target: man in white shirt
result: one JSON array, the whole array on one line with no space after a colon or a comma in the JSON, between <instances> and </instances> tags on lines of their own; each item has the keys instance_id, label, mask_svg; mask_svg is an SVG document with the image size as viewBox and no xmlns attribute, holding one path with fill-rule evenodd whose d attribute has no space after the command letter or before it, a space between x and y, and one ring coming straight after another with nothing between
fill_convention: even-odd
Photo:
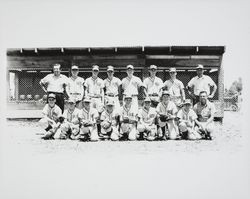
<instances>
[{"instance_id":1,"label":"man in white shirt","mask_svg":"<svg viewBox=\"0 0 250 199\"><path fill-rule=\"evenodd\" d=\"M206 91L207 94L209 99L213 98L215 93L217 89L217 87L214 81L208 76L203 74L204 73L204 69L203 65L200 64L196 67L197 71L197 76L193 77L188 83L187 87L189 94L193 99L193 104L197 104L195 103L199 102L199 95L201 91ZM213 89L213 91L211 93L210 90L211 86Z\"/></svg>"},{"instance_id":2,"label":"man in white shirt","mask_svg":"<svg viewBox=\"0 0 250 199\"><path fill-rule=\"evenodd\" d=\"M136 109L134 110L138 111L138 91L141 87L145 88L145 87L142 82L140 78L136 76L133 75L134 71L134 66L132 65L127 65L127 77L123 78L122 81L122 88L124 92L123 93L124 97L126 95L131 95L132 97L132 109Z\"/></svg>"},{"instance_id":3,"label":"man in white shirt","mask_svg":"<svg viewBox=\"0 0 250 199\"><path fill-rule=\"evenodd\" d=\"M66 91L66 94L69 95L67 92L68 91L67 87L68 83L68 77L62 74L60 74L61 72L61 65L59 64L54 64L53 69L53 74L49 74L46 76L39 82L42 88L47 94L48 95L51 93L55 94L56 98L56 103L60 108L62 111L63 113L64 109L64 91Z\"/></svg>"},{"instance_id":4,"label":"man in white shirt","mask_svg":"<svg viewBox=\"0 0 250 199\"><path fill-rule=\"evenodd\" d=\"M104 80L104 83L105 97L107 101L112 100L114 101L114 110L115 112L119 112L120 110L120 104L118 95L119 93L119 89L122 83L120 79L116 77L114 77L114 67L110 65L108 66L107 67L107 73L108 77Z\"/></svg>"},{"instance_id":5,"label":"man in white shirt","mask_svg":"<svg viewBox=\"0 0 250 199\"><path fill-rule=\"evenodd\" d=\"M159 102L159 98L161 95L163 85L163 81L158 77L156 76L157 70L157 66L155 65L150 65L149 69L150 77L145 78L143 82L144 85L146 90L147 95L150 99L151 100L151 104L154 108L155 107L157 106Z\"/></svg>"},{"instance_id":6,"label":"man in white shirt","mask_svg":"<svg viewBox=\"0 0 250 199\"><path fill-rule=\"evenodd\" d=\"M70 98L74 100L75 100L76 106L78 108L82 108L82 103L81 105L84 95L84 80L83 78L78 76L79 71L79 67L75 65L74 64L71 68L71 77L69 77L68 85L68 89L69 97Z\"/></svg>"},{"instance_id":7,"label":"man in white shirt","mask_svg":"<svg viewBox=\"0 0 250 199\"><path fill-rule=\"evenodd\" d=\"M164 82L164 89L168 90L170 92L171 98L171 99L175 104L178 108L181 105L182 101L186 100L185 99L185 95L184 86L182 82L176 78L177 73L176 68L170 68L169 72L170 76L170 79Z\"/></svg>"}]
</instances>

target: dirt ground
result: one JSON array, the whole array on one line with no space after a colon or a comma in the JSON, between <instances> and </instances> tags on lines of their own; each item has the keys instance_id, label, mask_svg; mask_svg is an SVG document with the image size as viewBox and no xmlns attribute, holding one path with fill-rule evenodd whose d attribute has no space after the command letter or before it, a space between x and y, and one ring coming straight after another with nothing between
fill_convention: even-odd
<instances>
[{"instance_id":1,"label":"dirt ground","mask_svg":"<svg viewBox=\"0 0 250 199\"><path fill-rule=\"evenodd\" d=\"M64 140L53 140L45 141L40 139L41 130L35 121L8 121L1 136L0 165L0 194L1 198L109 198L168 198L246 198L250 195L247 188L249 184L249 161L246 157L244 141L241 126L243 119L242 113L236 112L225 112L223 124L216 123L216 130L211 141L157 141L149 142L145 141L121 142L104 141L83 143L78 141Z\"/></svg>"}]
</instances>

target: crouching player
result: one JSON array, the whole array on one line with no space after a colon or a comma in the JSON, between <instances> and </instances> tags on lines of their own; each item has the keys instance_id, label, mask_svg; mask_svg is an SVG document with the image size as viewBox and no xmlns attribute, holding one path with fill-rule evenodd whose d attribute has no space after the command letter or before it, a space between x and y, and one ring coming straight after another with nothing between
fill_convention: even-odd
<instances>
[{"instance_id":1,"label":"crouching player","mask_svg":"<svg viewBox=\"0 0 250 199\"><path fill-rule=\"evenodd\" d=\"M99 139L99 137L97 131L97 126L96 121L99 116L99 115L98 111L90 106L91 101L89 97L85 97L85 98L83 101L83 108L81 111L81 124L79 140L84 141L98 141Z\"/></svg>"},{"instance_id":2,"label":"crouching player","mask_svg":"<svg viewBox=\"0 0 250 199\"><path fill-rule=\"evenodd\" d=\"M144 107L139 110L138 117L139 119L137 129L139 133L139 137L136 139L142 140L146 139L150 141L154 140L156 135L157 129L157 127L155 123L157 114L155 108L151 107L151 100L148 96L144 101L143 106Z\"/></svg>"},{"instance_id":3,"label":"crouching player","mask_svg":"<svg viewBox=\"0 0 250 199\"><path fill-rule=\"evenodd\" d=\"M60 121L62 113L62 110L55 104L56 102L56 98L55 94L52 94L52 93L48 95L48 102L43 109L42 112L43 117L42 118L39 122L39 125L46 130L46 134L41 138L46 140L50 139L54 139L54 136L57 131L60 127L61 124Z\"/></svg>"},{"instance_id":4,"label":"crouching player","mask_svg":"<svg viewBox=\"0 0 250 199\"><path fill-rule=\"evenodd\" d=\"M165 136L168 139L175 139L179 138L179 134L178 127L175 120L176 119L177 109L176 104L175 106L174 102L170 101L170 95L169 91L163 91L162 94L162 99L160 103L158 105L156 109L156 111L158 115L158 124L160 128L159 131L162 136L159 137L163 139L164 139ZM168 133L166 133L166 128L168 131Z\"/></svg>"},{"instance_id":5,"label":"crouching player","mask_svg":"<svg viewBox=\"0 0 250 199\"><path fill-rule=\"evenodd\" d=\"M106 108L105 109L102 113L100 118L101 122L101 130L100 137L104 139L110 139L114 141L116 141L119 139L118 124L118 113L114 111L115 104L113 100L110 99L106 104Z\"/></svg>"},{"instance_id":6,"label":"crouching player","mask_svg":"<svg viewBox=\"0 0 250 199\"><path fill-rule=\"evenodd\" d=\"M183 107L178 111L177 116L178 120L179 118L179 129L181 136L181 138L187 140L187 139L194 140L201 139L201 135L195 130L195 121L197 118L197 116L193 109L191 108L192 104L191 100L189 99L187 99L182 103Z\"/></svg>"},{"instance_id":7,"label":"crouching player","mask_svg":"<svg viewBox=\"0 0 250 199\"><path fill-rule=\"evenodd\" d=\"M60 137L62 139L66 139L70 137L72 139L77 139L79 138L80 126L79 128L81 118L80 111L77 107L76 109L76 102L74 99L70 98L68 101L68 109L64 111L63 116L62 116L64 119L63 123L62 123L60 128L61 132Z\"/></svg>"},{"instance_id":8,"label":"crouching player","mask_svg":"<svg viewBox=\"0 0 250 199\"><path fill-rule=\"evenodd\" d=\"M121 109L121 123L120 140L136 140L138 133L137 129L136 128L138 117L138 113L136 109L135 108L133 109L131 105L132 105L132 96L130 95L126 95L124 98L124 105Z\"/></svg>"},{"instance_id":9,"label":"crouching player","mask_svg":"<svg viewBox=\"0 0 250 199\"><path fill-rule=\"evenodd\" d=\"M208 100L208 96L206 91L201 91L199 95L200 99L199 99L200 101L194 106L194 110L199 118L196 120L196 124L198 125L197 129L201 134L204 139L210 140L212 139L211 135L214 131L214 124L213 119L214 121L215 108L214 104Z\"/></svg>"}]
</instances>

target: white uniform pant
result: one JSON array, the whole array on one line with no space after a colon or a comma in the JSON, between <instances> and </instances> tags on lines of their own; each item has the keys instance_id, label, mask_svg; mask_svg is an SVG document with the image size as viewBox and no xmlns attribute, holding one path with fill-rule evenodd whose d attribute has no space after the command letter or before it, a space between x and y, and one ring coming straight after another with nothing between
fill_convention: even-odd
<instances>
[{"instance_id":1,"label":"white uniform pant","mask_svg":"<svg viewBox=\"0 0 250 199\"><path fill-rule=\"evenodd\" d=\"M101 133L105 135L106 133L107 135L107 133L112 131L111 136L110 135L111 140L115 141L119 139L119 134L118 127L116 126L112 126L107 129L101 128Z\"/></svg>"},{"instance_id":2,"label":"white uniform pant","mask_svg":"<svg viewBox=\"0 0 250 199\"><path fill-rule=\"evenodd\" d=\"M137 127L138 132L141 132L139 133L147 131L149 132L149 135L154 136L156 135L157 130L157 126L154 124L143 124L139 123Z\"/></svg>"},{"instance_id":3,"label":"white uniform pant","mask_svg":"<svg viewBox=\"0 0 250 199\"><path fill-rule=\"evenodd\" d=\"M138 132L134 124L124 123L122 123L121 126L121 132L120 132L122 136L124 133L128 134L128 139L131 140L136 140L138 133Z\"/></svg>"},{"instance_id":4,"label":"white uniform pant","mask_svg":"<svg viewBox=\"0 0 250 199\"><path fill-rule=\"evenodd\" d=\"M54 123L50 121L46 118L41 118L43 119L40 119L38 123L39 127L42 127L40 128L45 129L49 126L53 127L49 130L49 132L54 133L56 132L57 127L55 121Z\"/></svg>"},{"instance_id":5,"label":"white uniform pant","mask_svg":"<svg viewBox=\"0 0 250 199\"><path fill-rule=\"evenodd\" d=\"M213 133L215 129L214 122L210 122L210 123L206 125L206 122L201 122L204 126L206 131L211 134ZM200 128L196 127L197 130L200 130Z\"/></svg>"},{"instance_id":6,"label":"white uniform pant","mask_svg":"<svg viewBox=\"0 0 250 199\"><path fill-rule=\"evenodd\" d=\"M95 141L99 139L99 138L96 125L94 126L86 127L82 126L80 130L80 135L84 135L90 133L90 140Z\"/></svg>"},{"instance_id":7,"label":"white uniform pant","mask_svg":"<svg viewBox=\"0 0 250 199\"><path fill-rule=\"evenodd\" d=\"M185 122L182 122L179 124L179 128L180 132L184 132L188 131L188 139L193 140L201 139L201 136L194 127L188 127Z\"/></svg>"},{"instance_id":8,"label":"white uniform pant","mask_svg":"<svg viewBox=\"0 0 250 199\"><path fill-rule=\"evenodd\" d=\"M102 111L104 107L104 105L101 98L96 98L92 97L91 100L91 107L97 109L98 112L102 112Z\"/></svg>"},{"instance_id":9,"label":"white uniform pant","mask_svg":"<svg viewBox=\"0 0 250 199\"><path fill-rule=\"evenodd\" d=\"M158 122L160 127L163 128L161 127L166 127L167 124L169 135L169 139L176 139L178 137L179 133L178 127L174 119L169 120L165 122L162 122L159 118L159 121Z\"/></svg>"},{"instance_id":10,"label":"white uniform pant","mask_svg":"<svg viewBox=\"0 0 250 199\"><path fill-rule=\"evenodd\" d=\"M71 134L72 132L71 137L72 139L76 139L79 134L80 131L79 124L75 124L65 121L67 122L63 122L60 127L62 137L63 136L67 136L67 132L70 130L71 130Z\"/></svg>"}]
</instances>

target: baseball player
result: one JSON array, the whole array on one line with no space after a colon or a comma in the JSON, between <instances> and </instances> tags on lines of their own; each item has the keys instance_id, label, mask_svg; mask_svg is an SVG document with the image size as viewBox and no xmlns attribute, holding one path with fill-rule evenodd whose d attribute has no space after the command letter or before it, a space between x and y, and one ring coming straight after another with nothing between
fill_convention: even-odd
<instances>
[{"instance_id":1,"label":"baseball player","mask_svg":"<svg viewBox=\"0 0 250 199\"><path fill-rule=\"evenodd\" d=\"M156 110L158 114L158 125L162 128L158 130L161 130L164 138L165 136L170 139L177 139L179 135L178 127L175 121L176 116L177 112L177 108L175 104L170 100L171 98L169 91L163 91L162 94L162 100L158 105L156 109ZM166 127L168 130L168 137L166 134Z\"/></svg>"},{"instance_id":2,"label":"baseball player","mask_svg":"<svg viewBox=\"0 0 250 199\"><path fill-rule=\"evenodd\" d=\"M138 112L136 109L132 108L132 97L131 95L128 95L124 96L124 103L125 103L121 109L121 116L120 114L121 119L121 123L120 140L128 140L126 139L132 140L136 140L138 133L136 126L138 119Z\"/></svg>"},{"instance_id":3,"label":"baseball player","mask_svg":"<svg viewBox=\"0 0 250 199\"><path fill-rule=\"evenodd\" d=\"M204 66L200 64L196 67L197 72L197 76L193 77L188 83L187 87L189 94L193 99L193 104L197 104L195 103L199 102L199 95L201 91L206 91L207 95L208 93L208 98L211 99L213 98L215 93L217 89L217 87L214 81L208 76L203 74L204 72ZM213 90L210 95L210 89L212 86Z\"/></svg>"},{"instance_id":4,"label":"baseball player","mask_svg":"<svg viewBox=\"0 0 250 199\"><path fill-rule=\"evenodd\" d=\"M179 118L179 129L182 139L187 139L194 140L201 139L201 135L195 130L195 120L197 119L197 115L192 108L192 103L190 99L187 99L182 103L183 107L178 111L177 116L178 120Z\"/></svg>"},{"instance_id":5,"label":"baseball player","mask_svg":"<svg viewBox=\"0 0 250 199\"><path fill-rule=\"evenodd\" d=\"M143 82L144 85L146 90L147 96L149 96L149 97L151 101L151 105L154 107L156 107L157 106L159 102L159 98L161 95L163 85L163 81L158 77L156 76L157 70L157 66L155 65L150 65L149 69L150 77L147 77Z\"/></svg>"},{"instance_id":6,"label":"baseball player","mask_svg":"<svg viewBox=\"0 0 250 199\"><path fill-rule=\"evenodd\" d=\"M151 107L151 99L148 97L144 99L143 108L139 109L138 117L139 119L137 129L139 133L139 138L137 139L146 139L150 141L154 140L157 132L157 127L155 123L157 115L155 108Z\"/></svg>"},{"instance_id":7,"label":"baseball player","mask_svg":"<svg viewBox=\"0 0 250 199\"><path fill-rule=\"evenodd\" d=\"M81 124L79 140L84 141L98 141L99 139L98 133L97 132L97 128L96 121L99 116L98 111L95 109L91 107L91 100L89 97L85 97L85 98L83 101L83 109L81 109Z\"/></svg>"},{"instance_id":8,"label":"baseball player","mask_svg":"<svg viewBox=\"0 0 250 199\"><path fill-rule=\"evenodd\" d=\"M75 65L74 64L71 68L71 72L72 76L70 78L69 76L68 85L67 89L68 87L69 98L74 99L76 103L76 107L78 108L82 108L82 102L84 95L84 80L83 78L78 76L79 71L79 67Z\"/></svg>"},{"instance_id":9,"label":"baseball player","mask_svg":"<svg viewBox=\"0 0 250 199\"><path fill-rule=\"evenodd\" d=\"M213 119L214 121L214 115L216 111L215 108L214 104L208 100L208 95L206 91L201 91L200 94L200 101L195 105L194 106L194 110L198 117L195 121L198 127L197 129L205 139L211 140L212 139L211 135L214 131L214 124Z\"/></svg>"},{"instance_id":10,"label":"baseball player","mask_svg":"<svg viewBox=\"0 0 250 199\"><path fill-rule=\"evenodd\" d=\"M117 112L114 111L115 104L113 100L109 99L111 100L108 100L105 106L105 110L102 113L100 118L101 122L101 137L105 139L110 139L114 141L116 141L119 139L118 124L119 121L118 116L119 116Z\"/></svg>"},{"instance_id":11,"label":"baseball player","mask_svg":"<svg viewBox=\"0 0 250 199\"><path fill-rule=\"evenodd\" d=\"M123 91L124 96L127 95L131 95L132 97L132 108L138 111L138 89L142 88L141 87L145 88L145 87L142 82L140 78L133 75L134 71L134 66L132 65L127 65L127 77L123 78L122 81L122 88L124 92Z\"/></svg>"},{"instance_id":12,"label":"baseball player","mask_svg":"<svg viewBox=\"0 0 250 199\"><path fill-rule=\"evenodd\" d=\"M103 80L98 77L99 71L99 67L98 65L94 65L92 68L92 77L87 78L84 85L85 85L86 89L86 94L91 100L91 106L92 108L96 108L99 111L97 112L102 112L103 107L104 103L104 94L103 87L104 89L104 84Z\"/></svg>"},{"instance_id":13,"label":"baseball player","mask_svg":"<svg viewBox=\"0 0 250 199\"><path fill-rule=\"evenodd\" d=\"M53 67L53 74L49 74L46 76L39 82L42 88L48 95L51 93L55 94L56 98L56 103L60 108L62 111L63 113L64 109L64 91L66 91L66 94L69 95L67 87L68 83L68 77L62 74L60 74L61 70L61 65L59 64L55 64Z\"/></svg>"},{"instance_id":14,"label":"baseball player","mask_svg":"<svg viewBox=\"0 0 250 199\"><path fill-rule=\"evenodd\" d=\"M105 97L107 101L112 100L113 100L115 104L114 107L115 111L118 112L120 111L120 104L118 96L119 92L119 89L122 83L121 80L116 77L114 77L114 67L110 65L108 66L107 67L107 72L108 76L104 81L104 83Z\"/></svg>"},{"instance_id":15,"label":"baseball player","mask_svg":"<svg viewBox=\"0 0 250 199\"><path fill-rule=\"evenodd\" d=\"M171 100L174 102L177 107L181 107L180 106L183 100L185 100L185 95L184 86L182 82L176 78L177 72L176 73L176 68L170 68L169 72L170 76L170 79L164 82L163 88L169 91L171 96Z\"/></svg>"},{"instance_id":16,"label":"baseball player","mask_svg":"<svg viewBox=\"0 0 250 199\"><path fill-rule=\"evenodd\" d=\"M80 110L77 107L76 109L76 104L75 99L71 98L69 98L68 103L68 109L64 111L63 116L62 116L64 119L63 123L61 125L60 130L61 128L61 133L60 137L63 139L65 139L69 137L69 135L71 139L78 139L79 137L80 126L81 114Z\"/></svg>"},{"instance_id":17,"label":"baseball player","mask_svg":"<svg viewBox=\"0 0 250 199\"><path fill-rule=\"evenodd\" d=\"M39 125L43 128L44 128L47 133L41 138L47 140L50 139L54 139L54 136L61 124L60 122L60 118L62 114L60 107L55 104L56 102L56 98L55 94L52 93L48 95L48 102L43 109L42 112L43 117L42 118L39 122Z\"/></svg>"}]
</instances>

